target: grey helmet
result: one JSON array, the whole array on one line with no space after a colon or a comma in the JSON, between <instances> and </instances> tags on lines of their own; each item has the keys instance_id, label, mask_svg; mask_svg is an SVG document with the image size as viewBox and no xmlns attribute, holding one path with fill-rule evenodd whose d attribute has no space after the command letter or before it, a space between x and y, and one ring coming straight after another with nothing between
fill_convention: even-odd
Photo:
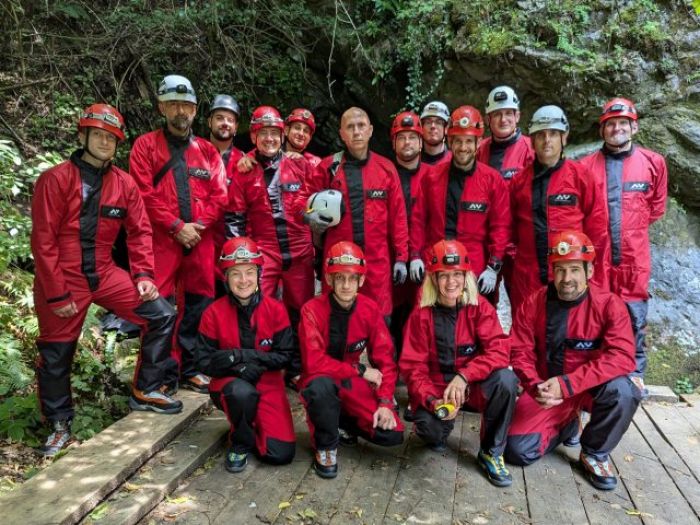
<instances>
[{"instance_id":1,"label":"grey helmet","mask_svg":"<svg viewBox=\"0 0 700 525\"><path fill-rule=\"evenodd\" d=\"M450 115L449 110L446 104L440 101L432 101L425 105L422 112L420 116L421 121L428 117L437 117L443 120L447 125L450 120Z\"/></svg>"},{"instance_id":2,"label":"grey helmet","mask_svg":"<svg viewBox=\"0 0 700 525\"><path fill-rule=\"evenodd\" d=\"M494 111L502 109L513 109L519 112L520 106L520 101L514 90L510 87L505 85L496 87L489 93L486 104L485 112L488 114Z\"/></svg>"},{"instance_id":3,"label":"grey helmet","mask_svg":"<svg viewBox=\"0 0 700 525\"><path fill-rule=\"evenodd\" d=\"M215 110L220 109L226 110L230 111L235 114L237 118L240 118L240 112L241 114L240 106L236 100L236 99L229 95L223 94L216 94L210 108L209 115L211 115Z\"/></svg>"},{"instance_id":4,"label":"grey helmet","mask_svg":"<svg viewBox=\"0 0 700 525\"><path fill-rule=\"evenodd\" d=\"M564 112L560 107L553 105L548 105L539 108L532 116L529 127L529 134L533 134L539 131L546 130L557 130L566 133L569 131L569 124L566 116Z\"/></svg>"},{"instance_id":5,"label":"grey helmet","mask_svg":"<svg viewBox=\"0 0 700 525\"><path fill-rule=\"evenodd\" d=\"M159 102L176 101L182 101L196 104L197 100L195 92L190 81L183 76L177 75L166 75L159 85L157 92L157 97Z\"/></svg>"}]
</instances>

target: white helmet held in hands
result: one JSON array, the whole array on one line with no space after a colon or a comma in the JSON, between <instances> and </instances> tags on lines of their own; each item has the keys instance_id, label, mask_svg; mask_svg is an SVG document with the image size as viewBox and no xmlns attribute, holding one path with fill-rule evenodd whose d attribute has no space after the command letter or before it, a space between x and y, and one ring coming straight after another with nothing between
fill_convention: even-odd
<instances>
[{"instance_id":1,"label":"white helmet held in hands","mask_svg":"<svg viewBox=\"0 0 700 525\"><path fill-rule=\"evenodd\" d=\"M318 192L310 196L307 203L307 213L317 212L318 216L326 222L327 222L329 227L337 225L340 221L344 212L344 208L342 194L339 190L327 189Z\"/></svg>"}]
</instances>

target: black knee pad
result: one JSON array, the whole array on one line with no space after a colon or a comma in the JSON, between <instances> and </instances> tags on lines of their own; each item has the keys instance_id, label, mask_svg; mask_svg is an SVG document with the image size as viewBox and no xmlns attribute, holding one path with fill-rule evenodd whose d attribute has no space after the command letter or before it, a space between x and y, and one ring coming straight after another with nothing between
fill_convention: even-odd
<instances>
[{"instance_id":1,"label":"black knee pad","mask_svg":"<svg viewBox=\"0 0 700 525\"><path fill-rule=\"evenodd\" d=\"M221 392L226 399L238 404L244 405L244 404L253 402L257 403L260 397L260 393L256 389L256 388L246 381L242 380L233 380L224 386Z\"/></svg>"},{"instance_id":2,"label":"black knee pad","mask_svg":"<svg viewBox=\"0 0 700 525\"><path fill-rule=\"evenodd\" d=\"M312 380L302 392L304 399L309 403L322 399L328 401L334 398L338 399L338 388L331 378L323 376Z\"/></svg>"}]
</instances>

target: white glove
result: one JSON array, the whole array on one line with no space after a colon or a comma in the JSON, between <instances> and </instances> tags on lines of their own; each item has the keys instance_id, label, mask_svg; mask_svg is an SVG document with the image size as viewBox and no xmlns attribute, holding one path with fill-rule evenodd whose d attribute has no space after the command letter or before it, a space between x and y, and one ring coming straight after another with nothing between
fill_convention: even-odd
<instances>
[{"instance_id":1,"label":"white glove","mask_svg":"<svg viewBox=\"0 0 700 525\"><path fill-rule=\"evenodd\" d=\"M493 292L495 288L497 280L497 272L488 265L485 270L481 274L478 279L478 284L480 292L485 295Z\"/></svg>"},{"instance_id":2,"label":"white glove","mask_svg":"<svg viewBox=\"0 0 700 525\"><path fill-rule=\"evenodd\" d=\"M305 213L303 218L305 223L308 224L313 232L319 234L323 234L327 230L330 225L331 220L324 217L320 215L318 211L313 211Z\"/></svg>"},{"instance_id":3,"label":"white glove","mask_svg":"<svg viewBox=\"0 0 700 525\"><path fill-rule=\"evenodd\" d=\"M418 284L423 281L425 270L423 260L419 258L411 261L410 264L410 277L413 282Z\"/></svg>"},{"instance_id":4,"label":"white glove","mask_svg":"<svg viewBox=\"0 0 700 525\"><path fill-rule=\"evenodd\" d=\"M395 285L403 284L406 280L408 272L407 273L406 263L401 261L397 261L394 265L393 272L393 281Z\"/></svg>"}]
</instances>

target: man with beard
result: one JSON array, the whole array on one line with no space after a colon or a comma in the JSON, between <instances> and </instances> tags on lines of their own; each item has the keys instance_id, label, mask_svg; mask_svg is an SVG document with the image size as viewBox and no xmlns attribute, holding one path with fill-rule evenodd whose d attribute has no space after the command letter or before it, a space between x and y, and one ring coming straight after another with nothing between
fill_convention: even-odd
<instances>
[{"instance_id":1,"label":"man with beard","mask_svg":"<svg viewBox=\"0 0 700 525\"><path fill-rule=\"evenodd\" d=\"M135 141L130 157L130 173L139 186L152 224L156 282L162 294L178 306L178 321L173 342L173 356L179 364L182 386L203 393L207 393L209 379L195 369L193 352L199 323L203 311L215 296L214 247L213 230L219 221L227 201L226 180L223 164L218 150L209 142L193 135L191 127L197 112L197 98L189 80L179 75L168 75L161 81L157 92L159 110L167 122L164 127L141 136ZM174 370L168 382L172 388L177 388L178 374Z\"/></svg>"},{"instance_id":2,"label":"man with beard","mask_svg":"<svg viewBox=\"0 0 700 525\"><path fill-rule=\"evenodd\" d=\"M303 108L298 108L293 110L285 120L284 134L286 139L285 144L285 151L299 154L303 156L311 166L315 168L321 162L321 158L307 151L306 150L315 132L316 128L314 115L307 109Z\"/></svg>"},{"instance_id":3,"label":"man with beard","mask_svg":"<svg viewBox=\"0 0 700 525\"><path fill-rule=\"evenodd\" d=\"M308 195L326 189L333 189L341 192L346 211L338 224L332 227L315 211L308 211L303 218L318 235L325 233L325 250L341 241L352 241L363 249L368 263L366 281L360 292L367 295L376 301L388 325L392 310L392 277L395 284L402 284L407 278L408 234L406 210L398 174L390 160L369 150L369 143L374 129L365 110L352 106L342 114L339 134L346 147L345 151L325 158L317 168L312 183L307 187Z\"/></svg>"},{"instance_id":4,"label":"man with beard","mask_svg":"<svg viewBox=\"0 0 700 525\"><path fill-rule=\"evenodd\" d=\"M643 378L647 363L645 337L645 331L648 306L648 287L651 271L649 226L664 215L667 192L667 170L664 158L656 153L633 144L633 138L638 130L638 113L633 102L623 98L614 98L605 104L599 120L601 138L605 141L601 150L586 157L581 162L591 173L606 211L605 224L610 233L608 242L602 247L596 246L604 254L599 259L599 265L605 274L605 283L626 302L636 340L636 369L631 378L644 393Z\"/></svg>"},{"instance_id":5,"label":"man with beard","mask_svg":"<svg viewBox=\"0 0 700 525\"><path fill-rule=\"evenodd\" d=\"M478 278L479 291L493 303L496 298L494 293L496 282L510 234L511 221L507 186L498 172L487 165L476 160L477 147L484 132L484 124L479 110L470 106L461 106L452 113L448 132L448 141L452 154L451 162L434 166L423 179L418 200L412 214L411 223L411 267L415 267L421 258L426 261L430 247L442 239L457 240L464 244L469 254L472 268Z\"/></svg>"},{"instance_id":6,"label":"man with beard","mask_svg":"<svg viewBox=\"0 0 700 525\"><path fill-rule=\"evenodd\" d=\"M430 166L449 162L451 158L451 153L447 148L445 142L445 133L450 120L450 114L447 106L442 101L433 101L426 104L421 114L421 120L423 139L422 161Z\"/></svg>"}]
</instances>

